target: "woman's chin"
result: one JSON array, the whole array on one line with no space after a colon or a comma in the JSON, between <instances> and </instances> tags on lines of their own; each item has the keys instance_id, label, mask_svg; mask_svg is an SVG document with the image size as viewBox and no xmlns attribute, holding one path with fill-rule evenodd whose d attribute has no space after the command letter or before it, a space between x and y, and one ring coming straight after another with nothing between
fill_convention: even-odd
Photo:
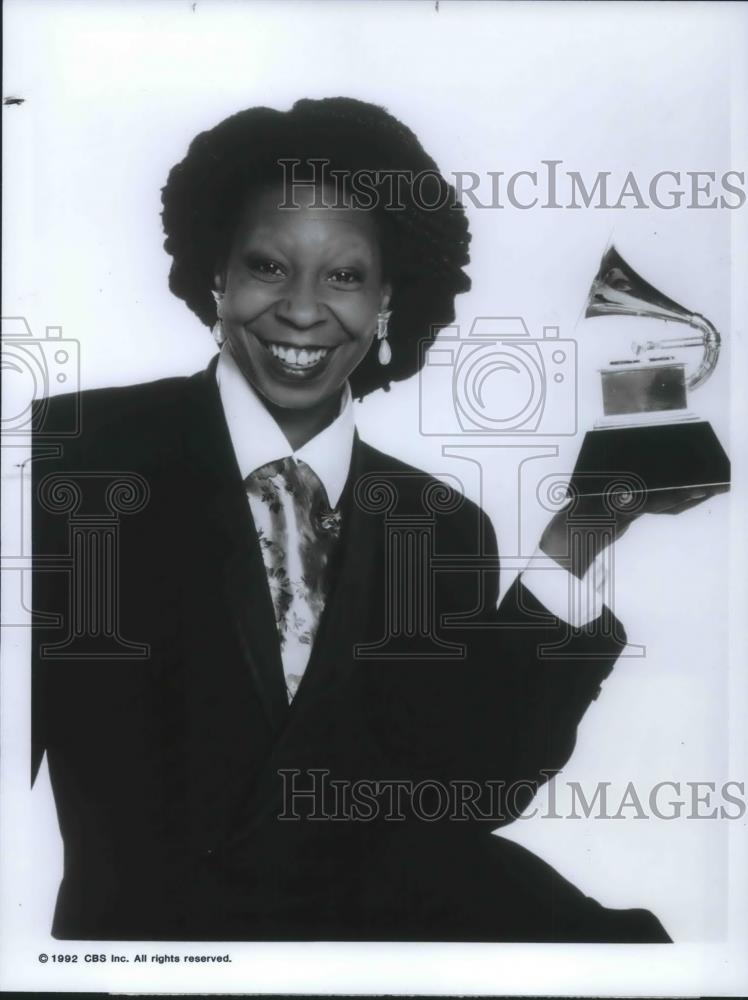
<instances>
[{"instance_id":1,"label":"woman's chin","mask_svg":"<svg viewBox=\"0 0 748 1000\"><path fill-rule=\"evenodd\" d=\"M282 409L295 410L316 409L339 398L341 387L335 380L327 378L308 382L281 381L274 379L262 379L254 382L254 388L272 405Z\"/></svg>"}]
</instances>

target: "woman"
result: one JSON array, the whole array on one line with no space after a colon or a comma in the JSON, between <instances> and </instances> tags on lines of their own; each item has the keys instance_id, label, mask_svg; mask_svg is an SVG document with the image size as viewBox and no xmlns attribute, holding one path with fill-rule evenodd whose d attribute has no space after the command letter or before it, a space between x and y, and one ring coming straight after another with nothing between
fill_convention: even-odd
<instances>
[{"instance_id":1,"label":"woman","mask_svg":"<svg viewBox=\"0 0 748 1000\"><path fill-rule=\"evenodd\" d=\"M412 132L380 108L351 99L300 100L288 113L254 107L197 136L163 188L165 248L173 257L169 286L213 332L220 349L205 373L80 395L81 432L55 460L39 453L36 469L35 551L46 556L68 552L70 519L103 503L118 526L111 581L78 561L71 586L63 574L38 572L34 607L60 615L61 626L36 629L34 728L36 766L46 750L65 848L65 870L52 929L56 937L128 939L314 939L668 941L656 918L644 911L607 911L520 847L489 834L524 810L540 784L569 759L580 720L625 643L623 629L604 606L572 631L535 596L529 576L516 582L497 610L498 560L493 529L481 510L431 477L365 445L354 429L352 399L416 374L424 359L420 346L454 319L454 297L467 289L468 229L464 211ZM568 526L560 514L544 534L544 549L559 559ZM57 397L45 412L45 442L62 424L71 398ZM109 585L105 624L91 610ZM563 660L537 652L565 642ZM568 568L582 577L595 551ZM128 503L111 500L122 486L130 491Z\"/></svg>"}]
</instances>

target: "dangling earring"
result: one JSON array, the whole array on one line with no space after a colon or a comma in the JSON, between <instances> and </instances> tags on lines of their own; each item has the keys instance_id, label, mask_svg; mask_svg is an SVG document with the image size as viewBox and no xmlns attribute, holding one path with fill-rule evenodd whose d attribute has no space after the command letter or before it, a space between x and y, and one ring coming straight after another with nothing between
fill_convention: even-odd
<instances>
[{"instance_id":1,"label":"dangling earring","mask_svg":"<svg viewBox=\"0 0 748 1000\"><path fill-rule=\"evenodd\" d=\"M220 348L224 344L226 339L221 320L219 318L212 328L212 335L216 344Z\"/></svg>"},{"instance_id":2,"label":"dangling earring","mask_svg":"<svg viewBox=\"0 0 748 1000\"><path fill-rule=\"evenodd\" d=\"M378 355L378 360L381 365L385 366L390 363L392 356L391 348L387 338L388 334L388 325L391 315L391 311L380 311L377 316L377 326L376 337L379 342Z\"/></svg>"},{"instance_id":3,"label":"dangling earring","mask_svg":"<svg viewBox=\"0 0 748 1000\"><path fill-rule=\"evenodd\" d=\"M222 346L226 339L225 333L223 329L221 314L221 305L223 297L223 293L213 289L212 293L216 305L217 319L212 329L212 335L218 347Z\"/></svg>"}]
</instances>

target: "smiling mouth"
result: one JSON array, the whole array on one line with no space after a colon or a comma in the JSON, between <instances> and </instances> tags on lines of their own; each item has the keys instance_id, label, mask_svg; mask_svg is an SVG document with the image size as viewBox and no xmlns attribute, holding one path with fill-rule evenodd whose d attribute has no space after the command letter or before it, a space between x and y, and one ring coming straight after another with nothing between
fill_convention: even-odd
<instances>
[{"instance_id":1,"label":"smiling mouth","mask_svg":"<svg viewBox=\"0 0 748 1000\"><path fill-rule=\"evenodd\" d=\"M301 348L279 342L260 340L260 342L266 350L286 373L296 376L310 375L322 369L336 348L313 346Z\"/></svg>"}]
</instances>

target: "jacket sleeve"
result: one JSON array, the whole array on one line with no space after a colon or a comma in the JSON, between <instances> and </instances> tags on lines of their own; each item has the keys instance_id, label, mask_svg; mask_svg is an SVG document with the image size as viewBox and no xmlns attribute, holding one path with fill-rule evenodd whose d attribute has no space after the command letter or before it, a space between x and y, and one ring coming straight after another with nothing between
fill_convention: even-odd
<instances>
[{"instance_id":1,"label":"jacket sleeve","mask_svg":"<svg viewBox=\"0 0 748 1000\"><path fill-rule=\"evenodd\" d=\"M474 637L465 639L469 649L466 667L470 686L475 685L460 726L465 755L456 750L455 760L481 783L495 781L489 798L492 809L498 802L499 824L510 822L528 806L540 786L568 763L575 746L578 726L592 702L596 699L627 641L624 627L605 604L601 616L578 629L553 616L521 582L520 577L513 582L497 609L494 593L486 594L485 627L476 629ZM498 555L495 532L483 513L483 534L486 553Z\"/></svg>"},{"instance_id":2,"label":"jacket sleeve","mask_svg":"<svg viewBox=\"0 0 748 1000\"><path fill-rule=\"evenodd\" d=\"M478 609L461 626L443 629L443 638L462 644L464 652L460 659L398 665L397 682L392 682L388 710L392 732L398 733L398 757L389 756L389 771L413 781L427 780L450 784L449 794L470 800L464 818L481 819L496 827L511 821L526 809L540 786L565 765L574 750L579 723L610 672L627 640L622 626L606 606L598 619L578 630L555 618L517 579L497 608L498 564L495 534L486 515L480 511L484 573L475 574L472 585L468 576L460 573L462 591L472 586L474 592L468 602Z\"/></svg>"}]
</instances>

